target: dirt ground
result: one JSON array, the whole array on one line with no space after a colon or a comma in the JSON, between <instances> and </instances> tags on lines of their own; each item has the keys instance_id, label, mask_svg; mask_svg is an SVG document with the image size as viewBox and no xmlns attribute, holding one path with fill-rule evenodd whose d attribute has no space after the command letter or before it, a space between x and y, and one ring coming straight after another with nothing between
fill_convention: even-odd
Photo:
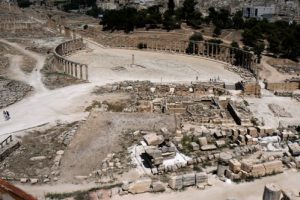
<instances>
[{"instance_id":1,"label":"dirt ground","mask_svg":"<svg viewBox=\"0 0 300 200\"><path fill-rule=\"evenodd\" d=\"M76 135L68 147L62 159L61 175L62 179L68 181L79 175L87 175L96 169L97 165L107 156L107 154L119 151L121 148L119 144L119 136L122 132L122 130L132 129L133 130L158 130L162 127L166 127L174 131L175 129L175 120L174 116L163 115L148 113L111 113L113 112L103 113L92 113L87 120L84 125L80 127Z\"/></svg>"},{"instance_id":2,"label":"dirt ground","mask_svg":"<svg viewBox=\"0 0 300 200\"><path fill-rule=\"evenodd\" d=\"M55 162L53 160L58 150L64 150L66 146L60 136L65 132L73 128L77 124L75 123L66 125L58 125L52 128L44 130L39 130L27 132L23 137L18 138L21 139L21 147L15 151L0 164L0 172L1 176L9 177L14 179L27 178L46 178L43 176L49 176L51 172L51 168ZM34 161L31 161L30 158L37 156L46 156L46 159Z\"/></svg>"},{"instance_id":3,"label":"dirt ground","mask_svg":"<svg viewBox=\"0 0 300 200\"><path fill-rule=\"evenodd\" d=\"M261 62L262 63L258 66L261 68L261 71L259 71L259 76L263 81L264 79L270 82L278 82L283 81L290 78L294 77L293 75L285 74L281 73L278 71L272 66L270 64L274 63L274 59L270 57L263 56ZM286 62L287 61L283 61L281 62ZM282 61L278 61L280 62Z\"/></svg>"}]
</instances>

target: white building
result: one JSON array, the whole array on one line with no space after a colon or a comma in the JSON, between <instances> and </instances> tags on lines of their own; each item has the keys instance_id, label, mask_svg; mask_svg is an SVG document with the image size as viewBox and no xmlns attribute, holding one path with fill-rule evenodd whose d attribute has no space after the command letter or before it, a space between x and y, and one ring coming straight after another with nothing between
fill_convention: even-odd
<instances>
[{"instance_id":1,"label":"white building","mask_svg":"<svg viewBox=\"0 0 300 200\"><path fill-rule=\"evenodd\" d=\"M243 16L249 18L253 18L262 19L268 17L266 16L271 16L275 14L276 13L276 9L274 3L273 5L265 6L255 6L251 5L243 7Z\"/></svg>"}]
</instances>

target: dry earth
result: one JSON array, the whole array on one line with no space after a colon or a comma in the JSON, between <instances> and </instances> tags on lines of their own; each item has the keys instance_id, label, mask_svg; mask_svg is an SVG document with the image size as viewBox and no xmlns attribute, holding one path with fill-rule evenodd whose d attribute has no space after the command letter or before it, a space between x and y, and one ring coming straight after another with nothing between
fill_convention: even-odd
<instances>
[{"instance_id":1,"label":"dry earth","mask_svg":"<svg viewBox=\"0 0 300 200\"><path fill-rule=\"evenodd\" d=\"M108 153L117 152L121 150L119 136L123 130L133 129L131 130L158 130L162 127L166 127L170 130L175 130L175 120L174 116L164 115L149 113L121 113L115 112L101 113L93 112L89 117L83 126L80 127L74 138L66 150L62 160L61 175L62 179L67 181L72 180L74 176L87 175L92 171L97 169L96 167L99 165L101 160L105 158Z\"/></svg>"}]
</instances>

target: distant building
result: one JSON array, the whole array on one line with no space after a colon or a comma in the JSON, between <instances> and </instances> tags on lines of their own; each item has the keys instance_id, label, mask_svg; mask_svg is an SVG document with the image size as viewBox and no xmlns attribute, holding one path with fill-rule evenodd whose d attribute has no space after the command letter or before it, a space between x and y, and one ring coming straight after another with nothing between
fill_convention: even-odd
<instances>
[{"instance_id":1,"label":"distant building","mask_svg":"<svg viewBox=\"0 0 300 200\"><path fill-rule=\"evenodd\" d=\"M247 18L254 18L259 19L268 18L275 14L276 13L276 9L274 3L273 5L265 6L257 6L251 5L243 7L243 16Z\"/></svg>"}]
</instances>

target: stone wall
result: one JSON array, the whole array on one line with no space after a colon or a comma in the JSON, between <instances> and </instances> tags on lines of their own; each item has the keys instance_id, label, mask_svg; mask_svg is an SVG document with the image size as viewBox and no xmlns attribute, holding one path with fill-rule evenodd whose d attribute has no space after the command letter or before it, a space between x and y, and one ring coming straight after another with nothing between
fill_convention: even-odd
<instances>
[{"instance_id":1,"label":"stone wall","mask_svg":"<svg viewBox=\"0 0 300 200\"><path fill-rule=\"evenodd\" d=\"M300 89L300 81L285 81L287 82L275 83L271 83L267 82L266 85L266 89L273 91L292 91Z\"/></svg>"},{"instance_id":2,"label":"stone wall","mask_svg":"<svg viewBox=\"0 0 300 200\"><path fill-rule=\"evenodd\" d=\"M65 56L69 55L75 52L76 51L84 49L86 47L84 43L82 38L78 39L74 39L60 44L55 48L54 55L53 67L53 71L56 71L64 73L83 80L88 80L88 65L86 64L79 63L66 59Z\"/></svg>"}]
</instances>

